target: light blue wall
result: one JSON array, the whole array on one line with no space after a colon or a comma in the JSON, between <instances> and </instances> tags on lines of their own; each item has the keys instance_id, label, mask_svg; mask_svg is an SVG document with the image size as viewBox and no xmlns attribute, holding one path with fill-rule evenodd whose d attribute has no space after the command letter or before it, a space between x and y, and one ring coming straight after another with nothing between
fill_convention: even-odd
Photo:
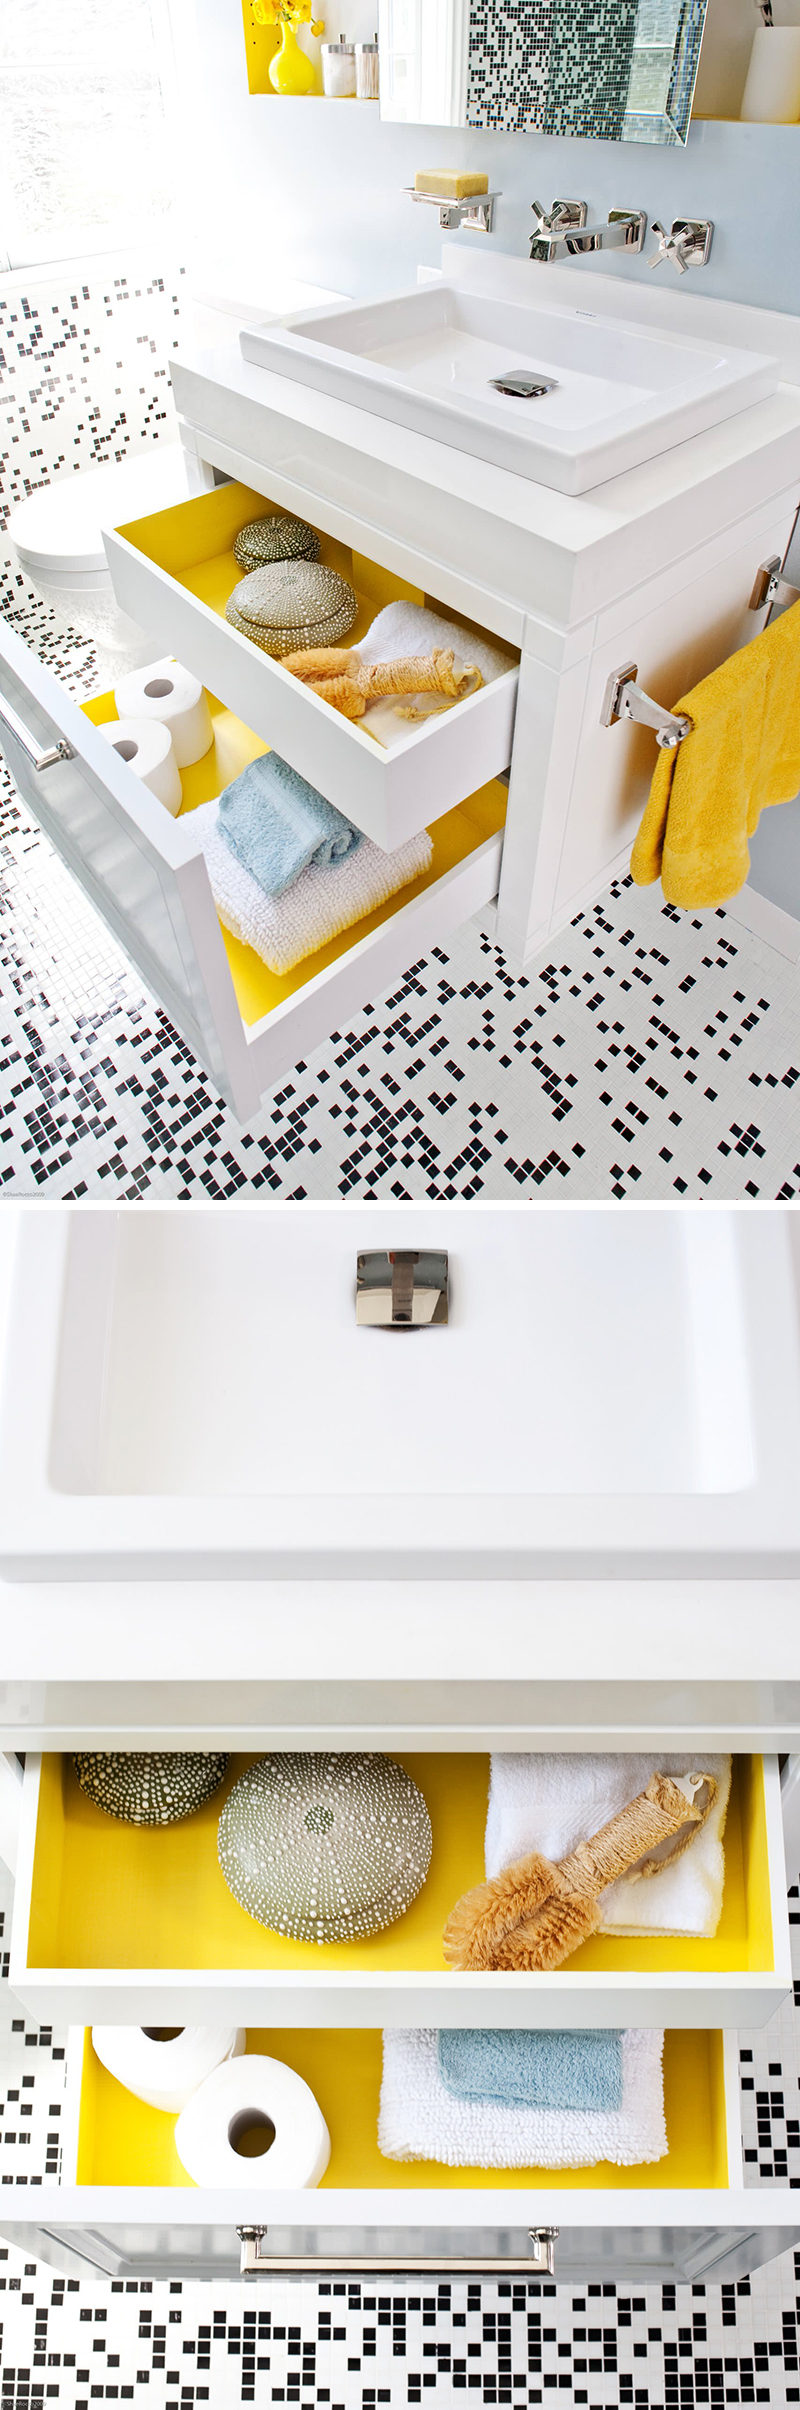
<instances>
[{"instance_id":1,"label":"light blue wall","mask_svg":"<svg viewBox=\"0 0 800 2410\"><path fill-rule=\"evenodd\" d=\"M413 280L418 262L438 263L440 236L436 211L415 207L401 192L421 166L477 165L502 192L494 241L499 248L525 257L534 194L548 206L557 197L586 197L592 217L619 206L645 208L650 219L691 215L715 219L714 254L702 278L686 276L686 288L800 312L800 128L696 123L686 149L404 127L381 124L375 104L256 98L247 92L240 0L195 0L194 65L195 95L184 172L191 224L204 258L227 264L240 292L248 265L281 253L299 275L362 295ZM621 260L607 254L599 264L630 281L650 278L646 258ZM595 264L576 264L575 275L588 279ZM665 264L656 273L677 285L676 273Z\"/></svg>"}]
</instances>

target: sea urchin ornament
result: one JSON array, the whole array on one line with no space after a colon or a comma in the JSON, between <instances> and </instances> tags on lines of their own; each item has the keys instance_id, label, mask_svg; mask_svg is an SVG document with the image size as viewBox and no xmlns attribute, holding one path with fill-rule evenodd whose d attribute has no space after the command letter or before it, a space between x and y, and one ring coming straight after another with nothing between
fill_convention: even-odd
<instances>
[{"instance_id":1,"label":"sea urchin ornament","mask_svg":"<svg viewBox=\"0 0 800 2410\"><path fill-rule=\"evenodd\" d=\"M430 1819L423 1796L396 1760L379 1753L273 1753L259 1761L239 1778L223 1808L218 1831L219 1862L226 1883L241 1906L266 1928L294 1939L320 1944L354 1941L385 1929L405 1913L427 1879L432 1847Z\"/></svg>"}]
</instances>

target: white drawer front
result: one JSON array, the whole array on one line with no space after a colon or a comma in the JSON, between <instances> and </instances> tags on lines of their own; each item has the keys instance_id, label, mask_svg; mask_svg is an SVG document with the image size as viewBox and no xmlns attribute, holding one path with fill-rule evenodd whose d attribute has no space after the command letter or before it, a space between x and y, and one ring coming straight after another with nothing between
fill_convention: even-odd
<instances>
[{"instance_id":1,"label":"white drawer front","mask_svg":"<svg viewBox=\"0 0 800 2410\"><path fill-rule=\"evenodd\" d=\"M770 2191L767 2200L741 2189L727 2196L706 2196L702 2204L685 2194L627 2195L623 2205L614 2193L516 2196L500 2214L483 2198L474 2223L464 2212L465 2195L448 2199L435 2223L435 2199L403 2198L404 2224L394 2203L375 2205L372 2219L355 2197L344 2198L339 2223L332 2195L326 2198L323 2223L311 2224L307 2204L287 2222L286 2206L275 2203L263 2249L274 2264L274 2275L292 2273L300 2280L324 2280L327 2274L369 2275L371 2262L407 2281L408 2266L447 2276L462 2267L503 2281L523 2268L536 2275L528 2233L533 2224L557 2223L555 2282L573 2285L577 2282L720 2284L736 2282L800 2243L800 2223L793 2193ZM265 2219L264 2196L192 2196L192 2210L144 2187L125 2193L36 2188L35 2194L3 2194L0 2234L5 2241L73 2277L143 2280L236 2280L241 2272L239 2227ZM251 2279L251 2306L257 2306L260 2277Z\"/></svg>"}]
</instances>

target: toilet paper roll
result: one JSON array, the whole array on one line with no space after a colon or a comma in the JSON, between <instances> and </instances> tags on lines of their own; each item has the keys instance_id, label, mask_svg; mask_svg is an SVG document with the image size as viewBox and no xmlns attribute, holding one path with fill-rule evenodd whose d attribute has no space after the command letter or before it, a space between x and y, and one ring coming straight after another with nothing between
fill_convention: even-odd
<instances>
[{"instance_id":1,"label":"toilet paper roll","mask_svg":"<svg viewBox=\"0 0 800 2410\"><path fill-rule=\"evenodd\" d=\"M101 725L99 732L174 817L180 812L182 798L181 783L169 730L156 720L121 718Z\"/></svg>"},{"instance_id":2,"label":"toilet paper roll","mask_svg":"<svg viewBox=\"0 0 800 2410\"><path fill-rule=\"evenodd\" d=\"M264 2190L313 2188L320 2183L330 2161L330 2137L320 2109L308 2085L285 2063L267 2056L251 2054L217 2067L182 2110L175 2128L176 2151L186 2172L197 2185L234 2188L263 2186Z\"/></svg>"},{"instance_id":3,"label":"toilet paper roll","mask_svg":"<svg viewBox=\"0 0 800 2410\"><path fill-rule=\"evenodd\" d=\"M181 769L191 766L205 755L213 742L213 728L206 693L197 678L173 659L168 657L128 673L115 689L115 702L120 717L155 719L168 728L172 738L177 766Z\"/></svg>"},{"instance_id":4,"label":"toilet paper roll","mask_svg":"<svg viewBox=\"0 0 800 2410\"><path fill-rule=\"evenodd\" d=\"M201 2084L222 2064L242 2055L246 2045L246 2030L235 2028L132 2028L110 2025L92 2027L92 2044L99 2061L124 2088L154 2108L173 2113L181 2112Z\"/></svg>"},{"instance_id":5,"label":"toilet paper roll","mask_svg":"<svg viewBox=\"0 0 800 2410\"><path fill-rule=\"evenodd\" d=\"M800 26L760 26L755 32L741 109L742 121L766 123L796 123L800 118Z\"/></svg>"}]
</instances>

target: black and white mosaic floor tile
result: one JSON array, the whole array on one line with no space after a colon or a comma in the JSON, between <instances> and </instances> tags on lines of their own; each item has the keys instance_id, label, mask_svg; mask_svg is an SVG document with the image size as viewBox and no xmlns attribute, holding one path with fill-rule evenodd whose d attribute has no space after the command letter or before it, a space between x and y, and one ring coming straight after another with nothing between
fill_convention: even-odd
<instances>
[{"instance_id":1,"label":"black and white mosaic floor tile","mask_svg":"<svg viewBox=\"0 0 800 2410\"><path fill-rule=\"evenodd\" d=\"M94 2403L131 2402L136 2410L233 2410L234 2404L296 2404L299 2410L401 2410L413 2403L441 2410L466 2396L479 2405L546 2405L554 2396L591 2410L727 2410L727 2404L799 2404L800 2254L790 2254L735 2285L684 2288L481 2283L398 2280L379 2289L364 2282L219 2284L76 2281L0 2244L0 2410L91 2410ZM55 2180L64 2078L64 2036L29 2028L22 2019L0 2026L0 2186ZM795 2000L761 2032L741 2037L746 2182L800 2184L800 1982ZM0 1929L10 1901L10 1882L0 1869Z\"/></svg>"},{"instance_id":2,"label":"black and white mosaic floor tile","mask_svg":"<svg viewBox=\"0 0 800 2410\"><path fill-rule=\"evenodd\" d=\"M524 976L513 975L490 938L470 922L285 1079L246 1130L233 1118L163 1012L145 995L119 948L30 820L4 771L0 779L0 1182L11 1194L59 1199L220 1199L245 1194L319 1200L357 1194L365 1198L788 1199L800 1194L800 989L796 968L721 912L688 916L622 881L571 926ZM69 651L40 604L20 625L77 689L91 679L91 654Z\"/></svg>"}]
</instances>

